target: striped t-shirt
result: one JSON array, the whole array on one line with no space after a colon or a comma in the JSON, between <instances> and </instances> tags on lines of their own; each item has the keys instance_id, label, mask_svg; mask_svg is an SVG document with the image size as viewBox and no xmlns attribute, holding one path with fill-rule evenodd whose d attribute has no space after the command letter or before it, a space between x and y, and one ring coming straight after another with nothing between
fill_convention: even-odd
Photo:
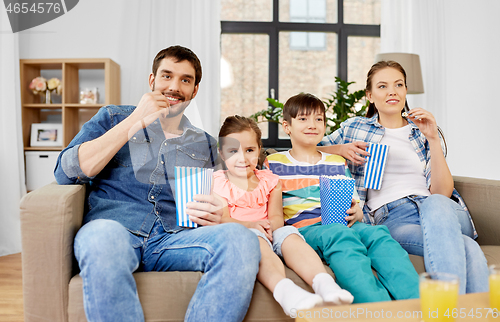
<instances>
[{"instance_id":1,"label":"striped t-shirt","mask_svg":"<svg viewBox=\"0 0 500 322\"><path fill-rule=\"evenodd\" d=\"M322 156L321 160L315 164L297 161L286 151L272 154L267 157L264 166L280 177L283 193L283 202L285 223L294 226L298 228L310 225L321 221L321 210L319 180L319 176L324 175L345 175L352 178L349 170L346 166L346 160L339 155L329 154L321 152ZM360 200L355 189L353 198L358 201Z\"/></svg>"}]
</instances>

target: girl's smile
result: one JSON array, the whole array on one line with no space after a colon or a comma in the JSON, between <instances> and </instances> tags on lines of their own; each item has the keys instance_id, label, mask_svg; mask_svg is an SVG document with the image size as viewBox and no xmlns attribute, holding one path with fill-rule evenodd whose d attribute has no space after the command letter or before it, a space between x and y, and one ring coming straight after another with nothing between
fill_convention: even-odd
<instances>
[{"instance_id":1,"label":"girl's smile","mask_svg":"<svg viewBox=\"0 0 500 322\"><path fill-rule=\"evenodd\" d=\"M238 133L232 133L224 137L221 144L221 156L225 163L229 173L228 175L242 179L242 177L246 179L252 177L257 166L260 152L260 148L257 139L257 135L252 130L248 130Z\"/></svg>"}]
</instances>

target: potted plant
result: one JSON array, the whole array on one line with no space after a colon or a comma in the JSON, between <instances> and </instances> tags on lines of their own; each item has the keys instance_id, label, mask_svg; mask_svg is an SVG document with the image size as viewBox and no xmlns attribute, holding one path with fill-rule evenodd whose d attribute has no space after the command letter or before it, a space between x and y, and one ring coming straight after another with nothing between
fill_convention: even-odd
<instances>
[{"instance_id":1,"label":"potted plant","mask_svg":"<svg viewBox=\"0 0 500 322\"><path fill-rule=\"evenodd\" d=\"M326 133L327 135L333 132L340 127L340 124L348 118L356 116L364 116L369 103L368 101L363 102L363 98L365 97L365 90L360 90L350 93L348 87L355 82L348 82L344 81L338 77L334 77L337 84L337 91L331 94L329 98L323 100L326 110ZM253 119L257 122L272 122L281 123L283 115L283 103L280 102L272 98L266 98L270 104L269 108L256 112L249 117Z\"/></svg>"}]
</instances>

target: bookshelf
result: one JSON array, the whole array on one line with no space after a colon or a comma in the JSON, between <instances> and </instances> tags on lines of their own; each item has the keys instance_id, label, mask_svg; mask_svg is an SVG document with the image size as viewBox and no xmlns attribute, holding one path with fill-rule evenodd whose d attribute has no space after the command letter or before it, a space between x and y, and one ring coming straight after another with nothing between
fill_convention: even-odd
<instances>
[{"instance_id":1,"label":"bookshelf","mask_svg":"<svg viewBox=\"0 0 500 322\"><path fill-rule=\"evenodd\" d=\"M88 59L20 59L20 65L23 141L24 151L59 151L68 145L74 136L79 132L81 125L93 116L101 106L112 104L120 104L120 65L108 58L92 58ZM47 122L50 116L61 120L63 136L62 147L34 147L30 146L30 140L31 124ZM32 93L28 87L32 79L38 76L44 76L45 73L61 79L63 90L60 102L50 104L40 103L40 96ZM85 70L96 71L105 78L100 80L104 85L104 89L99 88L100 95L104 98L103 102L98 104L79 104L80 84L85 81L82 75Z\"/></svg>"}]
</instances>

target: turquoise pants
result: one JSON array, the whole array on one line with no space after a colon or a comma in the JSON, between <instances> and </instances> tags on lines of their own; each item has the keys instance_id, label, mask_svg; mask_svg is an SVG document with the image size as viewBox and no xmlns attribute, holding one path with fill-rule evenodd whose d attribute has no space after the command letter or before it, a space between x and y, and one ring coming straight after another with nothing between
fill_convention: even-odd
<instances>
[{"instance_id":1,"label":"turquoise pants","mask_svg":"<svg viewBox=\"0 0 500 322\"><path fill-rule=\"evenodd\" d=\"M339 224L321 225L321 223L299 228L299 232L303 235L306 241L330 267L333 271L339 285L350 292L354 297L354 303L359 303L383 301L388 301L392 299L410 299L419 297L419 291L418 287L419 277L412 264L406 251L393 239L386 226L373 226L357 222L350 228ZM377 272L378 279L373 275L372 268Z\"/></svg>"}]
</instances>

